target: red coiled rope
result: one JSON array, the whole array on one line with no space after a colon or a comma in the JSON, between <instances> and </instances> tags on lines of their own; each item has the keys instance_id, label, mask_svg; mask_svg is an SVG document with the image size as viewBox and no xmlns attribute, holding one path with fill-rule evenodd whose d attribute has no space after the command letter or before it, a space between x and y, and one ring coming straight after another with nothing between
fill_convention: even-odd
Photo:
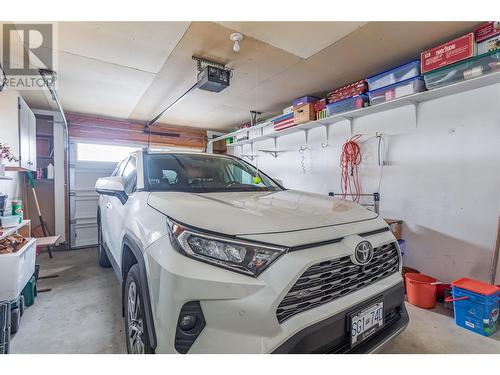
<instances>
[{"instance_id":1,"label":"red coiled rope","mask_svg":"<svg viewBox=\"0 0 500 375\"><path fill-rule=\"evenodd\" d=\"M361 135L355 135L348 140L343 146L340 160L341 166L341 182L342 198L345 199L347 194L353 194L352 200L355 202L359 202L361 191L358 175L358 166L361 162L362 159L360 146L357 142L361 137Z\"/></svg>"}]
</instances>

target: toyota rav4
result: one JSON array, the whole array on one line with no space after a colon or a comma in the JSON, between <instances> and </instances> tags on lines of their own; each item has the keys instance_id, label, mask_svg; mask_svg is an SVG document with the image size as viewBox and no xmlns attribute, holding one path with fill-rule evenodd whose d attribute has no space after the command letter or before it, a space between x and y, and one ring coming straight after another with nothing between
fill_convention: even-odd
<instances>
[{"instance_id":1,"label":"toyota rav4","mask_svg":"<svg viewBox=\"0 0 500 375\"><path fill-rule=\"evenodd\" d=\"M236 157L195 153L159 152L144 149L132 153L117 166L111 177L99 178L95 189L100 195L98 207L99 263L104 267L113 267L121 285L127 347L129 353L372 353L402 331L408 323L401 272L401 258L397 242L387 225L377 214L351 202L311 193L289 190L250 164Z\"/></svg>"}]
</instances>

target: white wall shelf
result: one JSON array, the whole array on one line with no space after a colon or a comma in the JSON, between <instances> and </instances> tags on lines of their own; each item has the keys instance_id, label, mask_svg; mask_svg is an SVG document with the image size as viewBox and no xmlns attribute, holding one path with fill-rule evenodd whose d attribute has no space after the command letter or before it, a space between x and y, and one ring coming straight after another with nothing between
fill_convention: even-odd
<instances>
[{"instance_id":1,"label":"white wall shelf","mask_svg":"<svg viewBox=\"0 0 500 375\"><path fill-rule=\"evenodd\" d=\"M7 176L1 176L0 174L0 180L11 180L14 178Z\"/></svg>"},{"instance_id":2,"label":"white wall shelf","mask_svg":"<svg viewBox=\"0 0 500 375\"><path fill-rule=\"evenodd\" d=\"M262 134L262 129L270 124L270 120L252 127L239 130L211 140L212 142L230 137L247 132L261 129L261 135L247 139L242 140L226 145L229 147L242 146L245 144L251 144L268 139L278 138L282 136L299 132L304 131L306 135L306 145L307 143L307 134L310 129L321 127L326 127L335 123L343 121L352 121L353 119L410 105L414 105L416 113L418 104L424 102L443 97L495 84L500 83L500 72L497 72L456 83L443 87L410 95L368 107L342 113L318 120L294 126L280 131L276 131L266 134ZM274 153L277 157L278 150L258 150L265 152ZM321 146L327 147L328 141ZM351 133L352 131L352 122L351 124Z\"/></svg>"}]
</instances>

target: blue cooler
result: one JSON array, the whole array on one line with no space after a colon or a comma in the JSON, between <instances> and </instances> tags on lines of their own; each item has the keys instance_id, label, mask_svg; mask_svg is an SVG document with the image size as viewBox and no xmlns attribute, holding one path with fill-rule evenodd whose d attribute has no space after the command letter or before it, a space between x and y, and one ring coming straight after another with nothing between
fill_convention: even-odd
<instances>
[{"instance_id":1,"label":"blue cooler","mask_svg":"<svg viewBox=\"0 0 500 375\"><path fill-rule=\"evenodd\" d=\"M453 302L454 309L455 323L459 326L476 333L486 336L492 335L498 328L500 288L480 281L466 278L462 278L452 282L452 297L445 300L447 302Z\"/></svg>"}]
</instances>

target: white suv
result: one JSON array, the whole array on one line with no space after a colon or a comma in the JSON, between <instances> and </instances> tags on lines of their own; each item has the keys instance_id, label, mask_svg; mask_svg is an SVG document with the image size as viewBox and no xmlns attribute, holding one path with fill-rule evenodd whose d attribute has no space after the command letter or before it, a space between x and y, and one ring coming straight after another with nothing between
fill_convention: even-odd
<instances>
[{"instance_id":1,"label":"white suv","mask_svg":"<svg viewBox=\"0 0 500 375\"><path fill-rule=\"evenodd\" d=\"M96 189L100 196L98 210L99 238L99 263L106 268L112 265L122 285L122 296L128 351L134 353L362 353L373 352L402 331L408 323L401 272L401 259L397 242L385 222L374 213L356 204L316 194L288 190L248 163L235 157L195 153L155 152L145 149L132 153L118 165L112 176L97 180Z\"/></svg>"}]
</instances>

